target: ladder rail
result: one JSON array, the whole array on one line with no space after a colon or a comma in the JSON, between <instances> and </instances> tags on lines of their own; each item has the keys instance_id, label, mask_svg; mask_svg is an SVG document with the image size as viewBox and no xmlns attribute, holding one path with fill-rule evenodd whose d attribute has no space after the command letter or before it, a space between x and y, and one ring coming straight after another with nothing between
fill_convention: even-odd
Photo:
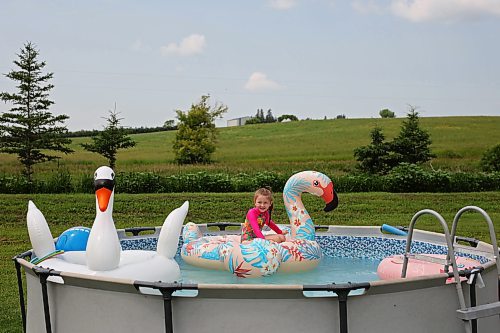
<instances>
[{"instance_id":1,"label":"ladder rail","mask_svg":"<svg viewBox=\"0 0 500 333\"><path fill-rule=\"evenodd\" d=\"M408 262L411 255L411 246L414 228L418 218L424 215L431 215L435 217L440 223L443 228L448 249L448 254L449 260L453 269L453 275L459 300L460 307L463 311L467 308L459 275L455 257L453 243L451 239L449 229L447 224L443 217L440 214L433 210L428 209L424 209L416 213L413 217L410 223L407 237L406 248L404 256L403 266L401 276L403 278L405 278L407 269Z\"/></svg>"},{"instance_id":2,"label":"ladder rail","mask_svg":"<svg viewBox=\"0 0 500 333\"><path fill-rule=\"evenodd\" d=\"M493 258L495 259L498 277L499 281L498 292L498 299L500 302L500 256L493 223L490 217L486 212L486 211L479 207L475 206L465 206L457 212L453 220L452 228L451 233L451 239L453 240L455 239L458 222L463 213L467 211L474 211L479 213L483 216L486 221L488 225L490 235L490 239L493 250Z\"/></svg>"}]
</instances>

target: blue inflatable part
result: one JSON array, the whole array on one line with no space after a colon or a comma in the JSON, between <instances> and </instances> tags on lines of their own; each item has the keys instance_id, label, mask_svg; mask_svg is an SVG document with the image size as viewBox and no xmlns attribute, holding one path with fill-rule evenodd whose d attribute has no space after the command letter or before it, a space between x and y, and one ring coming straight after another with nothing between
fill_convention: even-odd
<instances>
[{"instance_id":1,"label":"blue inflatable part","mask_svg":"<svg viewBox=\"0 0 500 333\"><path fill-rule=\"evenodd\" d=\"M384 223L381 227L382 232L383 231L397 235L406 236L407 234L408 233L404 231L392 226L385 224Z\"/></svg>"},{"instance_id":2,"label":"blue inflatable part","mask_svg":"<svg viewBox=\"0 0 500 333\"><path fill-rule=\"evenodd\" d=\"M86 227L74 227L65 231L59 236L55 245L56 250L62 250L66 252L71 251L85 251L87 244L89 235L91 229Z\"/></svg>"}]
</instances>

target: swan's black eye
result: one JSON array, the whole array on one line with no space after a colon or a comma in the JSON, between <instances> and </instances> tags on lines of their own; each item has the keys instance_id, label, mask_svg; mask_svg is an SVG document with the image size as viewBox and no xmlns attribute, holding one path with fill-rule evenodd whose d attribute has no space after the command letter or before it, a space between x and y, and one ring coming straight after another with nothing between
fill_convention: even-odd
<instances>
[{"instance_id":1,"label":"swan's black eye","mask_svg":"<svg viewBox=\"0 0 500 333\"><path fill-rule=\"evenodd\" d=\"M111 178L114 179L115 177L115 175L112 171L111 176Z\"/></svg>"},{"instance_id":2,"label":"swan's black eye","mask_svg":"<svg viewBox=\"0 0 500 333\"><path fill-rule=\"evenodd\" d=\"M319 186L319 182L316 180L314 180L313 183L314 186Z\"/></svg>"},{"instance_id":3,"label":"swan's black eye","mask_svg":"<svg viewBox=\"0 0 500 333\"><path fill-rule=\"evenodd\" d=\"M97 172L95 172L94 177L94 179L97 179Z\"/></svg>"}]
</instances>

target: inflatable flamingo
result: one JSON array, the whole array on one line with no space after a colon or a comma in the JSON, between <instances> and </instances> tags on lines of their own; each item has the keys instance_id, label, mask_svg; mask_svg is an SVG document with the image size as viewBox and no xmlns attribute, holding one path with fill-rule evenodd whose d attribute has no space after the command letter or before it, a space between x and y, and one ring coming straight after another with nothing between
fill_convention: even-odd
<instances>
[{"instance_id":1,"label":"inflatable flamingo","mask_svg":"<svg viewBox=\"0 0 500 333\"><path fill-rule=\"evenodd\" d=\"M207 236L203 237L197 225L193 223L187 223L183 230L184 243L181 251L181 255L184 261L190 264L205 268L227 270L239 277L258 277L270 275L278 271L283 272L297 272L311 269L317 266L322 255L320 246L315 240L315 230L313 222L302 202L301 195L306 192L322 198L326 204L325 211L330 211L336 208L338 204L338 200L333 183L326 175L315 171L305 171L293 175L286 183L283 192L283 199L290 223L290 235L285 242L279 243L263 239L257 238L249 242L241 242L241 235Z\"/></svg>"}]
</instances>

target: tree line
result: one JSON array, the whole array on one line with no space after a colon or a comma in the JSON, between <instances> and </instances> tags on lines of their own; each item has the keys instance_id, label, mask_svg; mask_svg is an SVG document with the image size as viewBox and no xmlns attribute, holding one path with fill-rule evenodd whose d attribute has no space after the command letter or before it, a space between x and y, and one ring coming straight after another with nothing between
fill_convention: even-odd
<instances>
[{"instance_id":1,"label":"tree line","mask_svg":"<svg viewBox=\"0 0 500 333\"><path fill-rule=\"evenodd\" d=\"M177 125L173 125L171 126L167 126L145 127L124 127L124 134L131 134L152 133L157 132L177 130ZM85 130L69 131L65 136L69 138L82 137L91 137L96 135L103 130L92 129L94 130Z\"/></svg>"}]
</instances>

